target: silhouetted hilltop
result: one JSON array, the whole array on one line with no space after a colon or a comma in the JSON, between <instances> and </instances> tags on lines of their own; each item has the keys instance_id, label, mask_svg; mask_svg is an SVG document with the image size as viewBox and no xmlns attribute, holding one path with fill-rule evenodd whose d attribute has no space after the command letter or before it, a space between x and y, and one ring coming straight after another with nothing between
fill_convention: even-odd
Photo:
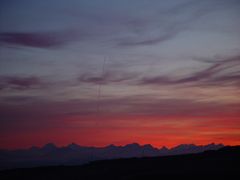
<instances>
[{"instance_id":1,"label":"silhouetted hilltop","mask_svg":"<svg viewBox=\"0 0 240 180\"><path fill-rule=\"evenodd\" d=\"M185 144L179 145L170 149L163 147L158 149L149 144L144 145L140 145L137 143L128 144L124 146L119 146L111 145L104 147L87 147L78 145L74 143L68 145L64 147L58 147L52 143L48 143L42 147L33 147L28 149L18 150L8 151L10 150L0 150L0 169L7 169L29 167L45 166L60 165L81 165L93 161L97 160L110 159L125 158L136 157L148 157L161 156L183 154L197 153L202 152L208 150L216 150L224 146L221 144L212 144L201 146L197 146L193 144Z\"/></svg>"},{"instance_id":2,"label":"silhouetted hilltop","mask_svg":"<svg viewBox=\"0 0 240 180\"><path fill-rule=\"evenodd\" d=\"M211 150L196 154L195 154L155 157L135 158L96 161L82 166L66 166L44 167L20 169L0 171L0 179L4 180L7 179L12 179L37 180L42 179L46 180L51 179L81 179L85 180L98 179L123 179L127 180L134 179L177 179L181 178L190 179L232 179L239 179L240 150L240 146L233 147L225 147L218 150Z\"/></svg>"}]
</instances>

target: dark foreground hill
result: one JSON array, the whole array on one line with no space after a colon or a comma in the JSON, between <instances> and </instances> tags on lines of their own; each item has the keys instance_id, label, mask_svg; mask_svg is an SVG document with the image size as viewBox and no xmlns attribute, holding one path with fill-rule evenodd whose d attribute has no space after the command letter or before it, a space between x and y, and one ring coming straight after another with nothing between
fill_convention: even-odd
<instances>
[{"instance_id":1,"label":"dark foreground hill","mask_svg":"<svg viewBox=\"0 0 240 180\"><path fill-rule=\"evenodd\" d=\"M183 178L186 179L240 179L240 146L236 146L234 147L225 147L215 151L207 151L202 153L196 154L180 155L160 157L135 158L111 160L97 161L81 166L64 166L44 167L20 169L0 171L0 179L3 180L7 179L42 180L47 180L54 179L58 180L67 179L65 180L74 179L88 180L95 179L111 179L115 180L120 179L179 179Z\"/></svg>"}]
</instances>

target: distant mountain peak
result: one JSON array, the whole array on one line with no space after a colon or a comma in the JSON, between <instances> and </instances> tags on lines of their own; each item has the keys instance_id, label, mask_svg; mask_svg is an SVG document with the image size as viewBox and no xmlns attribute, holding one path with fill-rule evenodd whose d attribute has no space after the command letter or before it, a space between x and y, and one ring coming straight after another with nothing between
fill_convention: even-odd
<instances>
[{"instance_id":1,"label":"distant mountain peak","mask_svg":"<svg viewBox=\"0 0 240 180\"><path fill-rule=\"evenodd\" d=\"M113 144L111 144L105 147L108 148L115 148L118 147Z\"/></svg>"},{"instance_id":2,"label":"distant mountain peak","mask_svg":"<svg viewBox=\"0 0 240 180\"><path fill-rule=\"evenodd\" d=\"M172 148L173 149L185 149L189 148L198 147L194 144L182 144L178 145Z\"/></svg>"},{"instance_id":3,"label":"distant mountain peak","mask_svg":"<svg viewBox=\"0 0 240 180\"><path fill-rule=\"evenodd\" d=\"M53 150L59 148L53 143L48 143L42 147L42 149L49 150Z\"/></svg>"},{"instance_id":4,"label":"distant mountain peak","mask_svg":"<svg viewBox=\"0 0 240 180\"><path fill-rule=\"evenodd\" d=\"M207 148L215 148L213 149L217 148L221 148L225 146L222 144L218 144L212 143L204 146Z\"/></svg>"},{"instance_id":5,"label":"distant mountain peak","mask_svg":"<svg viewBox=\"0 0 240 180\"><path fill-rule=\"evenodd\" d=\"M135 148L139 148L141 146L137 143L130 143L132 144L128 144L123 147Z\"/></svg>"},{"instance_id":6,"label":"distant mountain peak","mask_svg":"<svg viewBox=\"0 0 240 180\"><path fill-rule=\"evenodd\" d=\"M194 144L181 144L176 147L193 147L197 145Z\"/></svg>"},{"instance_id":7,"label":"distant mountain peak","mask_svg":"<svg viewBox=\"0 0 240 180\"><path fill-rule=\"evenodd\" d=\"M155 148L150 144L146 144L141 147L145 148L152 149Z\"/></svg>"},{"instance_id":8,"label":"distant mountain peak","mask_svg":"<svg viewBox=\"0 0 240 180\"><path fill-rule=\"evenodd\" d=\"M127 146L134 146L138 147L141 146L137 143L131 143L129 144L124 145Z\"/></svg>"},{"instance_id":9,"label":"distant mountain peak","mask_svg":"<svg viewBox=\"0 0 240 180\"><path fill-rule=\"evenodd\" d=\"M68 145L79 145L73 142L70 144Z\"/></svg>"},{"instance_id":10,"label":"distant mountain peak","mask_svg":"<svg viewBox=\"0 0 240 180\"><path fill-rule=\"evenodd\" d=\"M73 149L77 149L81 147L80 145L79 147L79 145L75 143L72 143L68 145L67 148Z\"/></svg>"},{"instance_id":11,"label":"distant mountain peak","mask_svg":"<svg viewBox=\"0 0 240 180\"><path fill-rule=\"evenodd\" d=\"M165 151L170 150L165 146L164 146L159 150L167 150Z\"/></svg>"},{"instance_id":12,"label":"distant mountain peak","mask_svg":"<svg viewBox=\"0 0 240 180\"><path fill-rule=\"evenodd\" d=\"M33 146L29 148L29 150L34 151L34 150L38 150L40 148L36 146Z\"/></svg>"}]
</instances>

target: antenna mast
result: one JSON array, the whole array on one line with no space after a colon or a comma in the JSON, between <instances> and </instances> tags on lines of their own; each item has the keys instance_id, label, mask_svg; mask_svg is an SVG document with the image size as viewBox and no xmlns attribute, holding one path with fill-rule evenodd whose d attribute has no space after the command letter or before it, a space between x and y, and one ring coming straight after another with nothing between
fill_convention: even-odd
<instances>
[{"instance_id":1,"label":"antenna mast","mask_svg":"<svg viewBox=\"0 0 240 180\"><path fill-rule=\"evenodd\" d=\"M100 108L101 94L103 80L105 71L106 58L104 58L102 69L102 73L100 79L99 77L98 92L97 96L99 97L97 97L98 101L97 112L97 114L100 114Z\"/></svg>"}]
</instances>

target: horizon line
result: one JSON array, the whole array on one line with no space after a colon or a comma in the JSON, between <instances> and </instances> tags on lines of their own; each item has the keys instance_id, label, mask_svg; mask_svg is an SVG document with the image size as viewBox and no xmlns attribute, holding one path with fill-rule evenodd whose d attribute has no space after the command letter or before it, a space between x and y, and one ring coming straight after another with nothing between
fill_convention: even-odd
<instances>
[{"instance_id":1,"label":"horizon line","mask_svg":"<svg viewBox=\"0 0 240 180\"><path fill-rule=\"evenodd\" d=\"M111 146L120 147L124 147L128 145L132 145L135 144L141 147L148 145L152 146L154 148L159 149L166 148L170 150L181 145L189 145L200 146L215 145L232 146L239 146L237 145L232 145L221 143L215 143L213 142L204 144L186 143L181 143L176 145L170 146L160 145L162 146L155 146L150 143L145 144L136 142L128 143L127 143L123 145L116 145L113 143L112 143L105 145L101 146L87 145L83 145L73 142L69 143L65 145L57 145L57 144L53 142L49 142L44 144L39 146L40 145L34 145L27 147L11 148L7 148L1 147L0 150L23 150L30 149L35 147L36 148L42 148L46 146L47 145L52 145L56 147L57 148L64 148L69 146L73 144L77 145L77 146L93 148L105 148Z\"/></svg>"}]
</instances>

